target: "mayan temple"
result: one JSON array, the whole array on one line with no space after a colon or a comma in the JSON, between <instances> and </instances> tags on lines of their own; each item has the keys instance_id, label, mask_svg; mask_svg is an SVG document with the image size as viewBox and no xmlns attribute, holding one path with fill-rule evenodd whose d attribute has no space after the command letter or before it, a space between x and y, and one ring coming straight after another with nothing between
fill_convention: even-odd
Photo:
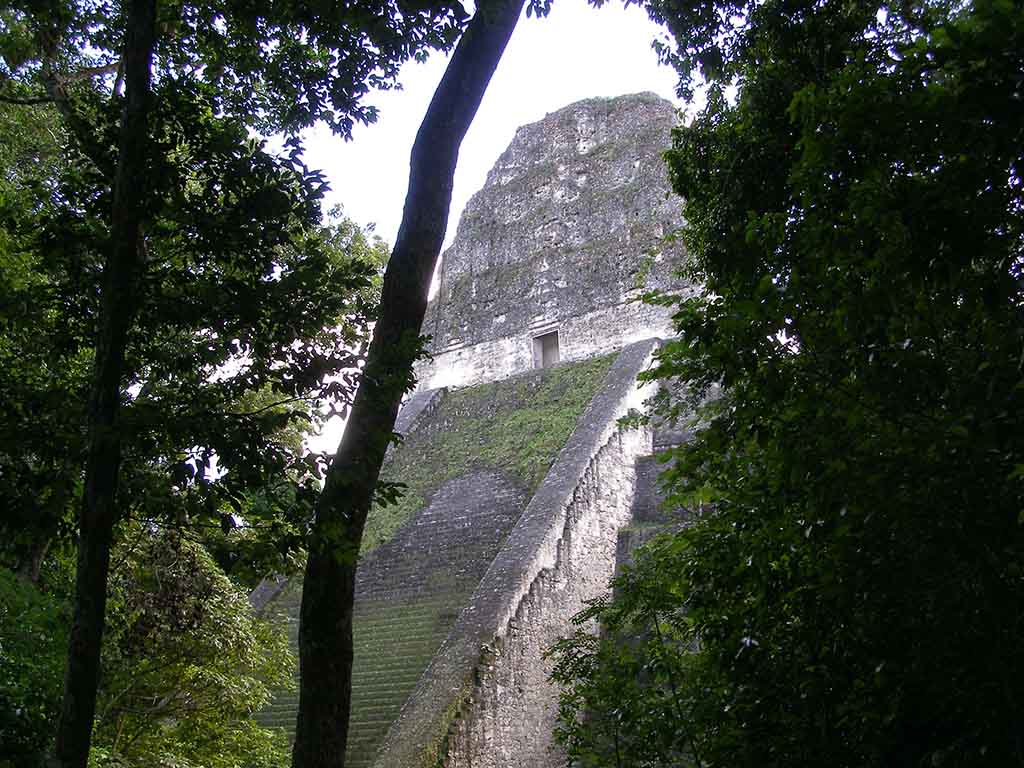
<instances>
[{"instance_id":1,"label":"mayan temple","mask_svg":"<svg viewBox=\"0 0 1024 768\"><path fill-rule=\"evenodd\" d=\"M683 254L663 238L680 224L680 201L671 195L662 155L678 118L673 105L651 94L581 101L520 129L462 215L453 245L444 253L437 295L428 310L424 333L432 336L431 357L417 368L419 387L402 409L396 429L405 439L390 452L383 478L407 485L400 503L372 513L357 582L355 666L348 766L409 767L539 768L556 764L552 732L558 702L543 651L570 630L569 619L590 599L604 593L616 565L646 531L663 523L655 492L653 451L676 438L667 430L620 425L619 418L643 407L651 392L635 382L659 343L672 333L668 310L636 301L644 288L684 288L672 276ZM259 603L288 617L296 638L301 585L295 582L266 588ZM293 729L297 694L282 694L262 717L263 722Z\"/></svg>"}]
</instances>

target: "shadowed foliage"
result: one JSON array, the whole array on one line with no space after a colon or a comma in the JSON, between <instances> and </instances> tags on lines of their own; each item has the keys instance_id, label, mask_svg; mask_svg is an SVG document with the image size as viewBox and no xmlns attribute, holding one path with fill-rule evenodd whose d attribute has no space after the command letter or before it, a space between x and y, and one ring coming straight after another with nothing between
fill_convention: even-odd
<instances>
[{"instance_id":1,"label":"shadowed foliage","mask_svg":"<svg viewBox=\"0 0 1024 768\"><path fill-rule=\"evenodd\" d=\"M617 585L616 599L589 612L608 627L601 641L582 634L560 648L558 677L566 684L562 738L578 765L885 766L1023 766L1024 660L1020 645L1024 576L1022 404L1024 208L1021 177L1023 14L1015 3L807 3L719 3L672 10L677 39L710 80L707 106L691 125L678 131L668 159L675 187L687 200L683 235L704 294L673 304L680 336L662 351L655 375L690 381L692 398L667 407L679 415L696 408L705 421L692 443L674 451L664 479L672 504L705 508L690 529L652 545ZM725 394L702 407L702 396L719 383Z\"/></svg>"}]
</instances>

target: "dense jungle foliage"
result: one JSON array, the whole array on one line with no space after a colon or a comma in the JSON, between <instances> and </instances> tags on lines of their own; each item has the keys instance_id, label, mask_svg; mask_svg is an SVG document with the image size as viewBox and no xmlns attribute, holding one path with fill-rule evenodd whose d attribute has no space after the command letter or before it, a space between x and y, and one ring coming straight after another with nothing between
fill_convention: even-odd
<instances>
[{"instance_id":1,"label":"dense jungle foliage","mask_svg":"<svg viewBox=\"0 0 1024 768\"><path fill-rule=\"evenodd\" d=\"M2 662L17 695L4 696L2 759L17 765L40 763L48 750L55 765L78 767L92 761L146 765L235 765L266 757L267 734L239 730L264 695L255 681L282 661L268 628L249 619L220 660L193 647L196 662L183 689L168 678L148 679L150 725L117 714L137 690L114 691L135 662L113 650L136 619L116 613L123 601L148 599L138 591L162 582L159 562L144 563L127 594L118 573L126 540L186 542L199 577L181 580L182 589L223 595L187 621L185 634L200 644L205 630L239 621L239 597L260 573L289 570L308 530L327 459L302 450L301 434L316 427L328 409L347 410L380 294L379 274L388 250L342 217L323 217L324 178L303 165L300 130L318 122L347 138L356 122L372 122L376 111L362 100L373 88L393 88L402 62L455 44L467 16L460 3L395 4L187 3L14 0L0 7L0 444L1 559L10 602L2 606L4 626L17 636L34 610L66 638L44 632L46 655L63 642L66 664L30 653L33 643L5 642ZM186 734L189 706L201 711L211 675L226 695L236 686L251 689L208 715L221 731ZM23 707L20 675L38 675L37 704ZM252 670L252 644L265 641L269 669ZM284 134L284 149L272 154L255 135Z\"/></svg>"},{"instance_id":2,"label":"dense jungle foliage","mask_svg":"<svg viewBox=\"0 0 1024 768\"><path fill-rule=\"evenodd\" d=\"M251 715L267 703L272 686L291 686L294 661L283 630L252 614L246 590L230 580L204 547L177 530L161 530L132 526L122 529L111 572L107 629L103 650L104 677L99 696L90 764L100 766L192 766L210 768L277 766L287 761L287 742L282 733L258 727ZM68 603L74 567L70 557L50 555L36 584L26 584L6 569L0 569L0 636L4 637L0 660L0 733L3 743L0 765L14 767L40 765L50 742L60 693L69 622Z\"/></svg>"},{"instance_id":3,"label":"dense jungle foliage","mask_svg":"<svg viewBox=\"0 0 1024 768\"><path fill-rule=\"evenodd\" d=\"M556 678L566 685L560 735L575 766L1024 766L1024 654L1020 641L1024 592L1024 197L1024 9L1005 0L900 3L771 1L708 3L676 17L674 31L710 85L707 105L692 124L678 130L668 160L676 190L686 198L683 237L693 261L689 276L705 286L702 296L672 303L680 336L665 347L653 376L689 381L689 399L662 406L682 419L694 408L702 424L695 439L666 456L667 503L689 507L697 520L683 532L657 540L618 581L615 595L578 618L602 623L600 639L584 632L558 647ZM703 396L720 383L725 394L709 403Z\"/></svg>"},{"instance_id":4,"label":"dense jungle foliage","mask_svg":"<svg viewBox=\"0 0 1024 768\"><path fill-rule=\"evenodd\" d=\"M153 219L137 324L128 341L122 427L121 495L107 592L109 604L92 758L94 765L278 765L287 761L287 743L250 719L275 685L288 685L294 664L282 632L250 615L246 593L265 572L294 570L326 460L303 449L303 434L323 423L329 402L343 408L378 291L386 247L340 216L321 215L322 179L290 155L271 155L236 122L214 117L199 93L165 92L154 139L161 151L150 190L161 200ZM0 579L0 766L39 766L52 740L59 709L74 589L75 519L82 498L86 411L97 324L98 287L108 230L109 186L51 106L2 103L0 107L0 420Z\"/></svg>"}]
</instances>

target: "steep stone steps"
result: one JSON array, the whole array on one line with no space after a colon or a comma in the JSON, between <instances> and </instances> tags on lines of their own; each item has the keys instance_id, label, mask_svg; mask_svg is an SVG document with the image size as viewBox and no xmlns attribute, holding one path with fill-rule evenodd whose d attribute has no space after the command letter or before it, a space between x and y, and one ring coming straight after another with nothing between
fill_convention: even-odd
<instances>
[{"instance_id":1,"label":"steep stone steps","mask_svg":"<svg viewBox=\"0 0 1024 768\"><path fill-rule=\"evenodd\" d=\"M658 535L678 528L686 523L691 516L688 510L665 508L665 495L659 485L659 477L666 467L665 462L659 459L657 454L638 458L635 463L635 483L631 522L619 530L616 551L616 570L632 562L635 550ZM653 439L654 451L662 451L688 438L690 433L685 430L656 424Z\"/></svg>"},{"instance_id":2,"label":"steep stone steps","mask_svg":"<svg viewBox=\"0 0 1024 768\"><path fill-rule=\"evenodd\" d=\"M504 382L428 398L403 442L389 454L388 479L406 483L405 495L396 506L379 510L375 531L368 541L375 548L361 560L356 579L353 690L346 764L358 768L369 764L387 732L527 504L534 486L558 453L612 361L604 358L529 373ZM266 611L276 613L285 621L293 649L297 648L301 585L295 579L267 603ZM258 719L293 734L298 694L282 691Z\"/></svg>"},{"instance_id":3,"label":"steep stone steps","mask_svg":"<svg viewBox=\"0 0 1024 768\"><path fill-rule=\"evenodd\" d=\"M427 507L416 514L390 542L385 543L364 560L357 575L357 599L354 618L353 694L346 765L358 768L369 765L381 741L430 660L446 636L461 609L525 504L525 491L496 472L476 472L457 479L440 488ZM293 734L298 697L296 692L281 692L259 717L261 722ZM284 616L292 642L296 642L301 591L290 584L273 605Z\"/></svg>"}]
</instances>

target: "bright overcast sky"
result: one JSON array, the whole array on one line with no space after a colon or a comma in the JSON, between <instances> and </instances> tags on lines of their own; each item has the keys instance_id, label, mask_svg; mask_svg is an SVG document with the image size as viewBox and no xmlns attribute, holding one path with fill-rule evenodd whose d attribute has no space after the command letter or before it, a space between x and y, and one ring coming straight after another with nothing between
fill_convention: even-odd
<instances>
[{"instance_id":1,"label":"bright overcast sky","mask_svg":"<svg viewBox=\"0 0 1024 768\"><path fill-rule=\"evenodd\" d=\"M670 68L658 65L651 43L661 32L636 5L625 9L614 0L599 10L580 0L555 0L547 18L521 18L460 151L446 245L452 241L459 214L470 196L483 185L487 172L511 140L517 127L543 118L546 114L583 98L652 91L678 104L675 94L676 75ZM352 141L346 143L322 129L307 134L306 160L310 167L322 169L331 183L328 205L340 202L348 216L361 224L376 223L376 232L392 245L398 229L408 181L408 160L416 131L448 60L436 54L423 64L412 62L401 71L401 91L371 94L366 103L379 107L379 120L371 126L356 126Z\"/></svg>"},{"instance_id":2,"label":"bright overcast sky","mask_svg":"<svg viewBox=\"0 0 1024 768\"><path fill-rule=\"evenodd\" d=\"M672 69L659 65L650 43L663 34L638 7L624 8L614 0L600 10L589 6L582 0L555 0L548 18L522 18L518 25L459 153L446 245L452 241L460 213L469 197L483 185L487 172L511 141L517 127L540 119L548 113L584 98L652 91L682 107L675 95L677 77ZM326 205L341 204L348 216L363 225L375 223L377 233L392 246L400 222L408 180L408 162L415 134L448 60L435 55L424 64L412 62L401 71L402 90L371 95L367 102L379 108L379 120L371 126L356 126L352 141L345 142L322 129L307 134L306 163L324 171L332 187ZM308 442L313 450L334 452L344 424L337 417Z\"/></svg>"}]
</instances>

